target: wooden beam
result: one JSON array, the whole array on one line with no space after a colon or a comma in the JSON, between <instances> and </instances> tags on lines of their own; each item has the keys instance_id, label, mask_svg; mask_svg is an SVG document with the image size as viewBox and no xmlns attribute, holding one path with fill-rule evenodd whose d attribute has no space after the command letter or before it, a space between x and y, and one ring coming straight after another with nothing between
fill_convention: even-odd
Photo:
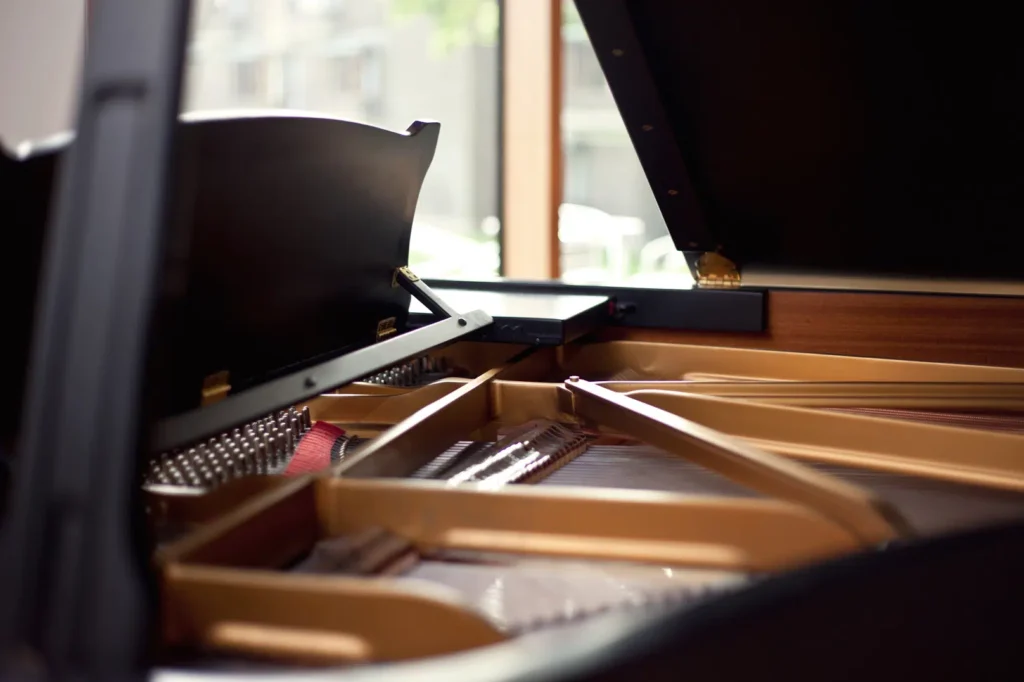
<instances>
[{"instance_id":1,"label":"wooden beam","mask_svg":"<svg viewBox=\"0 0 1024 682\"><path fill-rule=\"evenodd\" d=\"M558 209L562 195L560 116L561 108L561 0L505 0L503 12L503 122L503 186L502 247L504 276L517 279L545 279L558 277L560 273L560 252L558 238Z\"/></svg>"}]
</instances>

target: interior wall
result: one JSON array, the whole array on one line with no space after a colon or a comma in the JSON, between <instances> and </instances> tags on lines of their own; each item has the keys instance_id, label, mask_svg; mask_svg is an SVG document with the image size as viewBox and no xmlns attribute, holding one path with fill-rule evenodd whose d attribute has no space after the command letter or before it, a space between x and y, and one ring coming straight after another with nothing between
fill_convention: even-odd
<instances>
[{"instance_id":1,"label":"interior wall","mask_svg":"<svg viewBox=\"0 0 1024 682\"><path fill-rule=\"evenodd\" d=\"M0 141L11 148L24 140L45 137L71 128L77 95L77 87L82 60L86 7L86 0L0 0Z\"/></svg>"}]
</instances>

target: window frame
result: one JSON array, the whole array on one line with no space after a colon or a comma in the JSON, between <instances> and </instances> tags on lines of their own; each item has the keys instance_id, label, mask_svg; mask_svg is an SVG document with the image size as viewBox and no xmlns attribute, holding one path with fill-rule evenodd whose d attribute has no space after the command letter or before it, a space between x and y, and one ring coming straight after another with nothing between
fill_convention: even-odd
<instances>
[{"instance_id":1,"label":"window frame","mask_svg":"<svg viewBox=\"0 0 1024 682\"><path fill-rule=\"evenodd\" d=\"M561 120L562 100L562 71L561 0L502 0L500 4L502 45L500 149L501 169L501 254L502 276L512 279L537 280L557 279L561 274L560 244L558 237L558 212L563 192Z\"/></svg>"}]
</instances>

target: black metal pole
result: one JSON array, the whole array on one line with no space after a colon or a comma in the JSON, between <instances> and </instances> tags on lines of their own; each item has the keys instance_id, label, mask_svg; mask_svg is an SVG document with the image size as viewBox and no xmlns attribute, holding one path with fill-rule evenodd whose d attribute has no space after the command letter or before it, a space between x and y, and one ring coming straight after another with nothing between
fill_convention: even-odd
<instances>
[{"instance_id":1,"label":"black metal pole","mask_svg":"<svg viewBox=\"0 0 1024 682\"><path fill-rule=\"evenodd\" d=\"M121 679L141 674L153 612L146 584L145 556L135 545L132 503L135 470L145 422L142 407L147 354L172 189L171 165L191 2L181 0L97 0L93 4L74 144L62 168L53 219L50 225L37 309L11 512L4 530L0 585L0 670L30 659L50 678Z\"/></svg>"}]
</instances>

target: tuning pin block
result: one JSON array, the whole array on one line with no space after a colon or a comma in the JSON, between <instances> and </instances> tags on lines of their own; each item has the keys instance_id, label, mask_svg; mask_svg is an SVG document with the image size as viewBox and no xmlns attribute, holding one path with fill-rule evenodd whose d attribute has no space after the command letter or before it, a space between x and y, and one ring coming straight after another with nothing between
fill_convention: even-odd
<instances>
[{"instance_id":1,"label":"tuning pin block","mask_svg":"<svg viewBox=\"0 0 1024 682\"><path fill-rule=\"evenodd\" d=\"M292 457L302 437L312 429L312 420L308 406L299 410L293 407L233 429L187 448L160 454L152 459L141 477L143 485L174 485L210 489L240 476L273 474L284 468ZM392 369L392 381L397 381L399 377L412 377L412 372L407 368Z\"/></svg>"}]
</instances>

